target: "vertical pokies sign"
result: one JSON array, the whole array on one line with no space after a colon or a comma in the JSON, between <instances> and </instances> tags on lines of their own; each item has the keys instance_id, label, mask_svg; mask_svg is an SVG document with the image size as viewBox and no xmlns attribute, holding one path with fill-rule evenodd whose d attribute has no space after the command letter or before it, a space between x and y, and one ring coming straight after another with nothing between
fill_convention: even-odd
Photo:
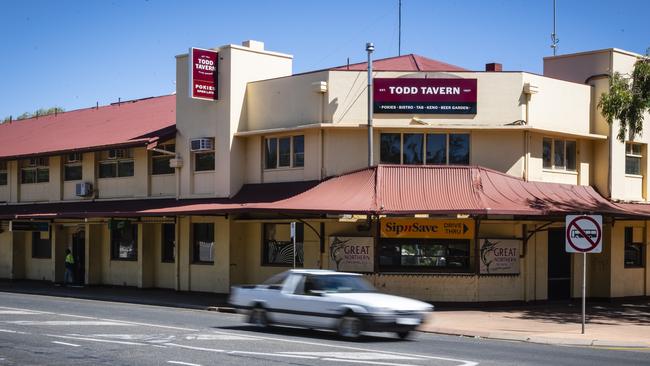
<instances>
[{"instance_id":1,"label":"vertical pokies sign","mask_svg":"<svg viewBox=\"0 0 650 366\"><path fill-rule=\"evenodd\" d=\"M190 68L189 72L190 86L190 97L195 99L210 100L217 100L218 96L217 89L218 85L217 81L218 67L218 52L199 48L190 48Z\"/></svg>"}]
</instances>

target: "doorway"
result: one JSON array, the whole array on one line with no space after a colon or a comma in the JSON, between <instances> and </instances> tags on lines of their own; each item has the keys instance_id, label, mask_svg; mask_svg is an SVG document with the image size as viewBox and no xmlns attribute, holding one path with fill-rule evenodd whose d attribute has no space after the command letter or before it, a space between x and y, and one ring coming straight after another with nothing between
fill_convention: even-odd
<instances>
[{"instance_id":1,"label":"doorway","mask_svg":"<svg viewBox=\"0 0 650 366\"><path fill-rule=\"evenodd\" d=\"M565 229L554 229L548 231L548 300L568 300L571 296L571 254L566 252L565 247Z\"/></svg>"},{"instance_id":2,"label":"doorway","mask_svg":"<svg viewBox=\"0 0 650 366\"><path fill-rule=\"evenodd\" d=\"M75 283L83 285L85 282L85 230L79 230L73 234L72 239L72 254L74 258L75 262L74 279Z\"/></svg>"}]
</instances>

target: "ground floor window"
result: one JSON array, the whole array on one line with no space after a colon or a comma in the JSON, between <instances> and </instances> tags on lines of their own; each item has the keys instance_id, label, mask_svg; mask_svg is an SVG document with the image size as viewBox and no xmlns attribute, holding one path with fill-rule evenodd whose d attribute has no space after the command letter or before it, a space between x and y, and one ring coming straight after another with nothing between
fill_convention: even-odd
<instances>
[{"instance_id":1,"label":"ground floor window","mask_svg":"<svg viewBox=\"0 0 650 366\"><path fill-rule=\"evenodd\" d=\"M639 227L625 227L625 235L624 266L627 268L638 268L644 266L643 258L644 254L643 232L643 228Z\"/></svg>"},{"instance_id":2,"label":"ground floor window","mask_svg":"<svg viewBox=\"0 0 650 366\"><path fill-rule=\"evenodd\" d=\"M284 224L269 223L264 224L263 255L262 265L287 266L292 266L294 262L294 247L291 235L290 223ZM304 241L304 225L301 223L296 223L296 243L295 260L296 266L303 267L304 257L303 245Z\"/></svg>"},{"instance_id":3,"label":"ground floor window","mask_svg":"<svg viewBox=\"0 0 650 366\"><path fill-rule=\"evenodd\" d=\"M194 263L202 263L209 264L214 263L214 248L215 244L214 237L214 223L194 223L192 235L193 235L192 257Z\"/></svg>"},{"instance_id":4,"label":"ground floor window","mask_svg":"<svg viewBox=\"0 0 650 366\"><path fill-rule=\"evenodd\" d=\"M395 271L416 271L439 270L462 272L470 270L470 245L469 240L439 239L390 239L382 238L380 242L379 255L379 266L380 270Z\"/></svg>"},{"instance_id":5,"label":"ground floor window","mask_svg":"<svg viewBox=\"0 0 650 366\"><path fill-rule=\"evenodd\" d=\"M51 239L43 239L42 236L43 232L32 232L32 258L51 258Z\"/></svg>"},{"instance_id":6,"label":"ground floor window","mask_svg":"<svg viewBox=\"0 0 650 366\"><path fill-rule=\"evenodd\" d=\"M175 262L174 248L175 250L175 224L162 224L161 247L161 262Z\"/></svg>"},{"instance_id":7,"label":"ground floor window","mask_svg":"<svg viewBox=\"0 0 650 366\"><path fill-rule=\"evenodd\" d=\"M111 243L111 260L137 260L137 248L138 228L137 224L134 224L127 220L111 220L109 224Z\"/></svg>"}]
</instances>

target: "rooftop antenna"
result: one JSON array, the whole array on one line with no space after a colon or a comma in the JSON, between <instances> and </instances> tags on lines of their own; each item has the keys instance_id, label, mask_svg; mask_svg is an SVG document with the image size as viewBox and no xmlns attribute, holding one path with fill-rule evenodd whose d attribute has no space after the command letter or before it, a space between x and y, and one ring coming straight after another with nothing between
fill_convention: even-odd
<instances>
[{"instance_id":1,"label":"rooftop antenna","mask_svg":"<svg viewBox=\"0 0 650 366\"><path fill-rule=\"evenodd\" d=\"M556 27L556 0L553 0L553 31L551 35L552 43L550 47L553 49L553 56L556 56L559 40L559 38L557 38Z\"/></svg>"},{"instance_id":2,"label":"rooftop antenna","mask_svg":"<svg viewBox=\"0 0 650 366\"><path fill-rule=\"evenodd\" d=\"M401 56L401 14L402 0L398 0L398 15L399 13L398 20L398 56Z\"/></svg>"}]
</instances>

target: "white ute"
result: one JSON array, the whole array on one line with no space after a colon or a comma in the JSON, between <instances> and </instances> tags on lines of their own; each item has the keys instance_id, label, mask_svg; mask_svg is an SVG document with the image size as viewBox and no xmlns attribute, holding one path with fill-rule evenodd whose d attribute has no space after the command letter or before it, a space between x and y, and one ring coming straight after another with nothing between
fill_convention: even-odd
<instances>
[{"instance_id":1,"label":"white ute","mask_svg":"<svg viewBox=\"0 0 650 366\"><path fill-rule=\"evenodd\" d=\"M377 331L394 332L401 338L407 338L410 332L422 323L427 313L433 311L433 306L420 301L397 296L379 293L358 274L338 272L326 270L290 270L274 276L261 285L232 286L229 303L241 313L247 314L249 323L259 326L274 324L298 326L317 329L334 329L343 337L350 339L359 337L362 331Z\"/></svg>"}]
</instances>

